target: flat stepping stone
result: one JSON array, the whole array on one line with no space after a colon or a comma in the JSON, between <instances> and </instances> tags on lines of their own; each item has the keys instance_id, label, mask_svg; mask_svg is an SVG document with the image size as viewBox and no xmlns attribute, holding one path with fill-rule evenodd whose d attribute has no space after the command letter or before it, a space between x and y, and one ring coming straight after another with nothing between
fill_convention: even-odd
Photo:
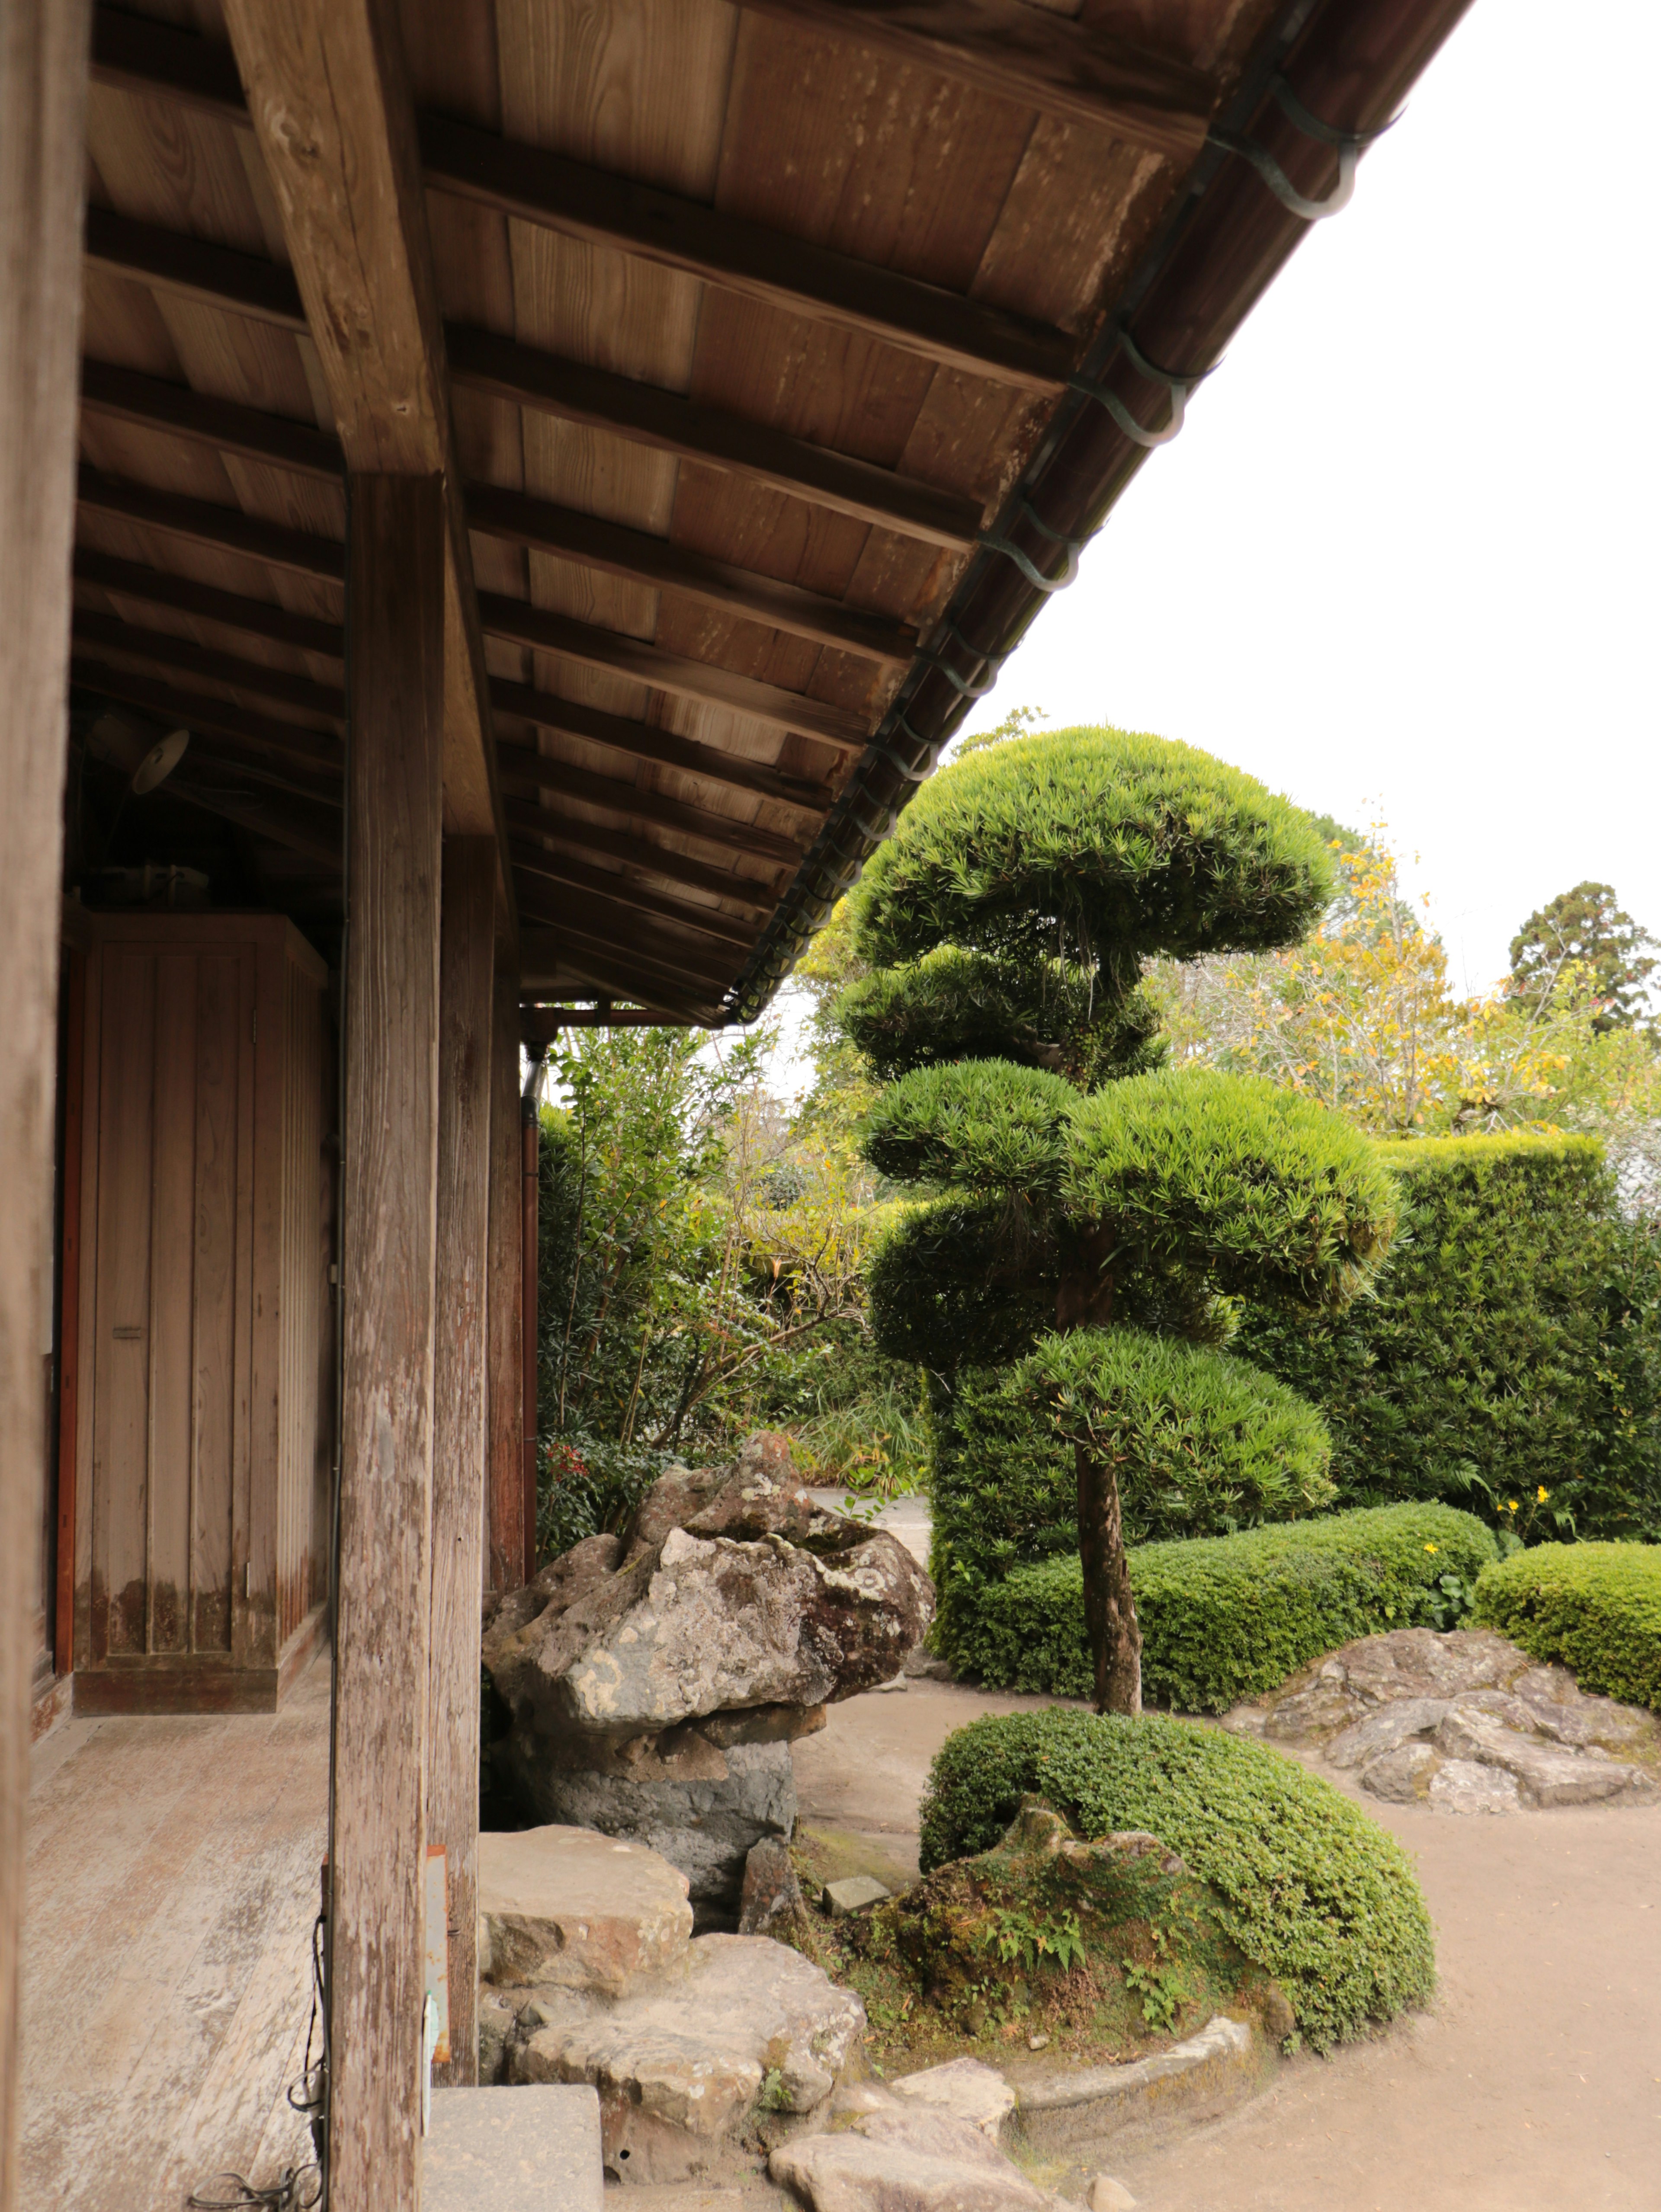
<instances>
[{"instance_id":1,"label":"flat stepping stone","mask_svg":"<svg viewBox=\"0 0 1661 2212\"><path fill-rule=\"evenodd\" d=\"M884 1884L869 1875L855 1875L825 1884L822 1894L822 1905L825 1912L835 1917L852 1917L888 1899L892 1893Z\"/></svg>"},{"instance_id":2,"label":"flat stepping stone","mask_svg":"<svg viewBox=\"0 0 1661 2212\"><path fill-rule=\"evenodd\" d=\"M481 1976L496 1986L553 1986L619 1996L684 1961L692 1936L688 1878L648 1847L575 1826L550 1826L518 1832L482 1833L479 1838L478 1906L482 1924Z\"/></svg>"},{"instance_id":3,"label":"flat stepping stone","mask_svg":"<svg viewBox=\"0 0 1661 2212\"><path fill-rule=\"evenodd\" d=\"M1016 2107L1016 2093L999 2070L974 2058L963 2057L895 2079L887 2085L897 2097L945 2111L977 2126L994 2142L999 2141L1004 2123Z\"/></svg>"},{"instance_id":4,"label":"flat stepping stone","mask_svg":"<svg viewBox=\"0 0 1661 2212\"><path fill-rule=\"evenodd\" d=\"M770 2176L805 2199L815 2212L1053 2212L1053 2202L1004 2156L977 2124L922 2105L915 2109L882 2109L856 2117L842 2132L796 2138L772 2152L769 2165Z\"/></svg>"}]
</instances>

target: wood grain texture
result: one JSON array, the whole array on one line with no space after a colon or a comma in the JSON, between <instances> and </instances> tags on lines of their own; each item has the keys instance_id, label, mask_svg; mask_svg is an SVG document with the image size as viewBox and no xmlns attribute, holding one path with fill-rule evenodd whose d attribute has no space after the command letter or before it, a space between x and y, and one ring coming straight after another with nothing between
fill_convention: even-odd
<instances>
[{"instance_id":1,"label":"wood grain texture","mask_svg":"<svg viewBox=\"0 0 1661 2212\"><path fill-rule=\"evenodd\" d=\"M1111 131L1116 136L1159 152L1192 155L1202 143L1213 104L1211 88L1200 73L1093 26L1022 0L745 0L745 5L776 15L806 18L847 38L867 40L912 59L921 55L940 70L989 92Z\"/></svg>"},{"instance_id":2,"label":"wood grain texture","mask_svg":"<svg viewBox=\"0 0 1661 2212\"><path fill-rule=\"evenodd\" d=\"M479 1620L483 1589L488 1433L488 1247L495 849L488 840L447 840L443 859L440 991L439 1127L431 1619L428 1693L427 1841L447 1851L449 1934L449 2058L435 2076L453 2086L477 2081L477 1913L479 1745Z\"/></svg>"},{"instance_id":3,"label":"wood grain texture","mask_svg":"<svg viewBox=\"0 0 1661 2212\"><path fill-rule=\"evenodd\" d=\"M359 471L433 475L445 492L446 806L456 830L501 838L471 555L452 443L449 398L414 118L391 0L227 0L224 11L254 127L279 205L290 258L348 464Z\"/></svg>"},{"instance_id":4,"label":"wood grain texture","mask_svg":"<svg viewBox=\"0 0 1661 2212\"><path fill-rule=\"evenodd\" d=\"M487 1503L487 1587L496 1591L515 1589L521 1583L525 1540L523 1492L522 1287L518 980L510 974L498 975L494 988L490 1079L488 1318L489 1484Z\"/></svg>"},{"instance_id":5,"label":"wood grain texture","mask_svg":"<svg viewBox=\"0 0 1661 2212\"><path fill-rule=\"evenodd\" d=\"M0 1212L7 1229L0 1259L0 1432L6 1439L7 1479L0 1484L0 2207L17 2203L19 1952L33 1634L33 1591L46 1461L45 1359L50 1349L52 1142L55 1085L61 830L80 291L77 283L84 183L83 130L90 16L83 0L10 0L0 16L0 604L7 611L0 643Z\"/></svg>"},{"instance_id":6,"label":"wood grain texture","mask_svg":"<svg viewBox=\"0 0 1661 2212\"><path fill-rule=\"evenodd\" d=\"M339 2212L418 2203L424 1868L423 1778L430 1587L444 683L445 508L437 478L368 475L352 483L350 816L344 1158L344 1394L337 1638L336 1802L332 1864L332 2202Z\"/></svg>"}]
</instances>

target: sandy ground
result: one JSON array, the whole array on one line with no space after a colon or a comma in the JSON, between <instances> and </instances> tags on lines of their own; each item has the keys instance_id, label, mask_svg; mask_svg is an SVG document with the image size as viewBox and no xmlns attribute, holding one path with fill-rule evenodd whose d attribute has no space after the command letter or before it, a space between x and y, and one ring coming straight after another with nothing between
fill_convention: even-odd
<instances>
[{"instance_id":1,"label":"sandy ground","mask_svg":"<svg viewBox=\"0 0 1661 2212\"><path fill-rule=\"evenodd\" d=\"M1412 1852L1437 1925L1441 1989L1433 2010L1324 2061L1302 2055L1285 2066L1270 2090L1227 2118L1111 2167L1148 2212L1661 2212L1661 1809L1563 1809L1500 1818L1453 1818L1360 1799ZM802 1815L869 1837L874 1851L915 1869L918 1803L931 1756L949 1732L977 1717L1049 1702L914 1680L903 1693L872 1693L831 1708L826 1729L794 1747Z\"/></svg>"}]
</instances>

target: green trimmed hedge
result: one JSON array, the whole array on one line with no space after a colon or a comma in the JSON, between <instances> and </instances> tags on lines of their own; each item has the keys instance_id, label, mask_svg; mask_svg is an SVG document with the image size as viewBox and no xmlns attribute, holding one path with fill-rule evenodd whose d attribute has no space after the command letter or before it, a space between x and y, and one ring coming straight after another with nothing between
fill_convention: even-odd
<instances>
[{"instance_id":1,"label":"green trimmed hedge","mask_svg":"<svg viewBox=\"0 0 1661 2212\"><path fill-rule=\"evenodd\" d=\"M1541 1662L1560 1662L1573 1673L1580 1687L1661 1711L1661 1547L1613 1542L1539 1546L1484 1569L1475 1589L1475 1613Z\"/></svg>"},{"instance_id":2,"label":"green trimmed hedge","mask_svg":"<svg viewBox=\"0 0 1661 2212\"><path fill-rule=\"evenodd\" d=\"M1411 1625L1450 1626L1459 1617L1465 1593L1496 1557L1494 1535L1474 1516L1437 1503L1359 1510L1260 1528L1223 1538L1142 1545L1129 1553L1130 1577L1143 1636L1143 1691L1149 1701L1190 1712L1218 1712L1275 1687L1318 1656L1361 1636ZM991 1685L1071 1696L1089 1697L1092 1685L1077 1555L1017 1568L999 1581L958 1584L943 1613L938 1645L958 1669Z\"/></svg>"},{"instance_id":3,"label":"green trimmed hedge","mask_svg":"<svg viewBox=\"0 0 1661 2212\"><path fill-rule=\"evenodd\" d=\"M1367 2025L1428 2001L1435 1979L1433 1926L1405 1854L1396 1841L1329 1784L1262 1744L1164 1718L1130 1720L1054 1710L983 1719L952 1734L934 1759L922 1808L921 1863L925 1874L947 1861L993 1848L1030 1792L1040 1795L1091 1838L1119 1830L1147 1830L1183 1856L1191 1874L1219 1893L1226 1932L1287 1993L1301 2034L1319 2049L1360 2036Z\"/></svg>"},{"instance_id":4,"label":"green trimmed hedge","mask_svg":"<svg viewBox=\"0 0 1661 2212\"><path fill-rule=\"evenodd\" d=\"M1400 1192L1398 1231L1376 1294L1331 1321L1250 1309L1231 1348L1274 1373L1323 1411L1334 1437L1333 1479L1346 1505L1433 1497L1462 1504L1494 1523L1554 1536L1661 1538L1661 1237L1621 1218L1599 1146L1584 1137L1512 1134L1402 1141L1378 1148Z\"/></svg>"}]
</instances>

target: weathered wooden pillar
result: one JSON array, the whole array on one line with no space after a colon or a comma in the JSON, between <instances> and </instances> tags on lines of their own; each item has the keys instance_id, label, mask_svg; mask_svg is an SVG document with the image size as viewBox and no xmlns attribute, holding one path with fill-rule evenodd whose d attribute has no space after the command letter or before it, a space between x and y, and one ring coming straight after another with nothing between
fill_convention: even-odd
<instances>
[{"instance_id":1,"label":"weathered wooden pillar","mask_svg":"<svg viewBox=\"0 0 1661 2212\"><path fill-rule=\"evenodd\" d=\"M81 275L84 121L90 13L87 0L0 0L0 2209L17 2203L19 1956L29 1735L33 1590L44 1480L46 1383L42 1357L49 1293L55 1028Z\"/></svg>"},{"instance_id":2,"label":"weathered wooden pillar","mask_svg":"<svg viewBox=\"0 0 1661 2212\"><path fill-rule=\"evenodd\" d=\"M427 1839L447 1854L449 2054L434 2078L457 2087L477 2081L477 1880L479 1766L480 1610L483 1592L487 1462L487 1288L491 1042L496 854L493 840L448 839L444 848L441 945L435 1381L432 1518L432 1595L428 1717Z\"/></svg>"},{"instance_id":3,"label":"weathered wooden pillar","mask_svg":"<svg viewBox=\"0 0 1661 2212\"><path fill-rule=\"evenodd\" d=\"M349 514L348 938L343 1196L344 1376L331 1915L331 2205L336 2212L419 2206L424 1943L425 1785L433 1452L444 679L444 507L440 478L362 474L350 478Z\"/></svg>"},{"instance_id":4,"label":"weathered wooden pillar","mask_svg":"<svg viewBox=\"0 0 1661 2212\"><path fill-rule=\"evenodd\" d=\"M497 980L492 1040L489 1280L490 1452L487 1586L500 1590L516 1589L525 1579L523 1326L523 1145L520 1115L518 988L516 977L504 976Z\"/></svg>"},{"instance_id":5,"label":"weathered wooden pillar","mask_svg":"<svg viewBox=\"0 0 1661 2212\"><path fill-rule=\"evenodd\" d=\"M523 1160L521 1334L524 1579L532 1579L537 1567L537 1535L538 1423L538 1302L540 1129L538 1103L533 1092L526 1092L521 1099Z\"/></svg>"}]
</instances>

